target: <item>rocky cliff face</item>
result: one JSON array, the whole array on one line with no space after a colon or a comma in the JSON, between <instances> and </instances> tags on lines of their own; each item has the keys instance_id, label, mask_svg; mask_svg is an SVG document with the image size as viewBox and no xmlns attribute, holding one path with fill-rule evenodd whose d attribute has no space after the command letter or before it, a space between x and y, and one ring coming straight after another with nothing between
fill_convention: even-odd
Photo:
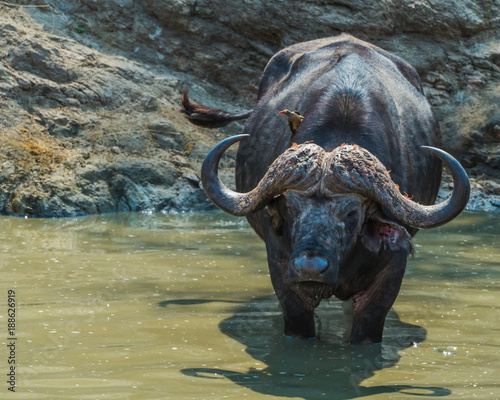
<instances>
[{"instance_id":1,"label":"rocky cliff face","mask_svg":"<svg viewBox=\"0 0 500 400\"><path fill-rule=\"evenodd\" d=\"M24 1L23 7L0 4L0 214L62 216L122 210L168 210L201 209L209 206L198 184L197 170L208 149L224 135L238 132L242 126L235 125L222 131L202 131L186 123L178 112L180 93L189 86L193 98L218 107L234 110L253 107L262 69L271 56L283 47L301 41L348 32L401 56L417 68L426 92L440 120L446 149L459 158L473 178L474 195L470 208L500 210L500 4L494 0L470 0L461 2L392 0L381 2L366 1L292 0L266 1L230 0L173 0L167 1L95 0L47 1Z\"/></svg>"}]
</instances>

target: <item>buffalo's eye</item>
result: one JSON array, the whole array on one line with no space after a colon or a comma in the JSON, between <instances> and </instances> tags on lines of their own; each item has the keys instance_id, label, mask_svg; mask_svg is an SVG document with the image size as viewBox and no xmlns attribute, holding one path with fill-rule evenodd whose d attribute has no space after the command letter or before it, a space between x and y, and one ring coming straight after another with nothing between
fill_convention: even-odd
<instances>
[{"instance_id":1,"label":"buffalo's eye","mask_svg":"<svg viewBox=\"0 0 500 400\"><path fill-rule=\"evenodd\" d=\"M347 224L351 224L356 222L357 218L357 210L351 210L346 216L345 221Z\"/></svg>"}]
</instances>

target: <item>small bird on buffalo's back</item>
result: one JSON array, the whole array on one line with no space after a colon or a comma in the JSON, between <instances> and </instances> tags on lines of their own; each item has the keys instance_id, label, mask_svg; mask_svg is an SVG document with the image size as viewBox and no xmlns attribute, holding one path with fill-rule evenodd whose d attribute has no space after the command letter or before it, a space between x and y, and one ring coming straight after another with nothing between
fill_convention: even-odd
<instances>
[{"instance_id":1,"label":"small bird on buffalo's back","mask_svg":"<svg viewBox=\"0 0 500 400\"><path fill-rule=\"evenodd\" d=\"M292 134L295 134L304 118L298 111L290 111L286 109L282 111L280 111L280 114L283 114L287 116L289 126L292 132Z\"/></svg>"}]
</instances>

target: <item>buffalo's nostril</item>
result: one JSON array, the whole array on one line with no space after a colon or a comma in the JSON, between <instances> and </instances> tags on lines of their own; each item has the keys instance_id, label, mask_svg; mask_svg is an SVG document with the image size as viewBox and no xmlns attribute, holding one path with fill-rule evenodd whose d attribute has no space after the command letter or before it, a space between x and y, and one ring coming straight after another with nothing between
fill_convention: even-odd
<instances>
[{"instance_id":1,"label":"buffalo's nostril","mask_svg":"<svg viewBox=\"0 0 500 400\"><path fill-rule=\"evenodd\" d=\"M329 265L327 260L325 258L318 256L310 256L304 255L297 258L293 261L294 266L297 272L301 275L309 276L312 278L316 276L320 277L319 276L328 269Z\"/></svg>"}]
</instances>

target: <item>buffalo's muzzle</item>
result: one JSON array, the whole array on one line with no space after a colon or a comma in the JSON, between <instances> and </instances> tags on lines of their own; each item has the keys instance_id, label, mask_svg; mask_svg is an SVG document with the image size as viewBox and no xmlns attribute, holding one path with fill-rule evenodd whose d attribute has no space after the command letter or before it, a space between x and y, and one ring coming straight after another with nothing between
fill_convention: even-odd
<instances>
[{"instance_id":1,"label":"buffalo's muzzle","mask_svg":"<svg viewBox=\"0 0 500 400\"><path fill-rule=\"evenodd\" d=\"M289 265L289 277L292 282L320 282L324 283L335 284L337 280L337 266L327 257L322 255L302 253L295 257L291 257Z\"/></svg>"}]
</instances>

